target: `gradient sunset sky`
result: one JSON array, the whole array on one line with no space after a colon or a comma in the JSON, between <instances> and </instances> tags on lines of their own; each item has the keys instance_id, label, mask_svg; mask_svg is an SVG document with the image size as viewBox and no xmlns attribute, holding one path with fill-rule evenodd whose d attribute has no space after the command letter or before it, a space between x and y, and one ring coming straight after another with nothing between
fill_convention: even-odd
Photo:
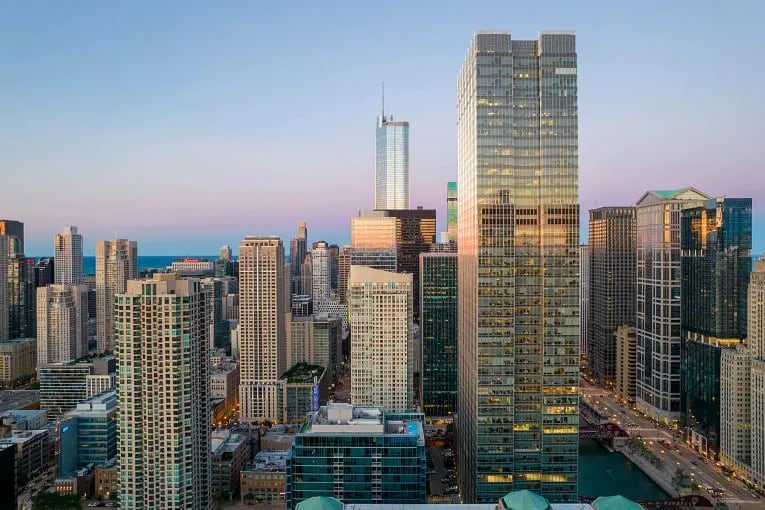
<instances>
[{"instance_id":1,"label":"gradient sunset sky","mask_svg":"<svg viewBox=\"0 0 765 510\"><path fill-rule=\"evenodd\" d=\"M375 119L380 110L380 82L385 80L386 112L411 123L410 164L412 205L439 209L439 230L445 230L446 181L456 180L455 105L457 75L475 29L507 29L518 39L536 38L538 29L576 30L579 66L580 193L585 240L588 208L632 204L647 190L693 186L711 195L754 198L754 254L765 251L764 89L765 85L765 2L756 0L723 2L426 1L338 2L184 2L0 1L0 217L25 221L28 256L52 254L52 235L68 224L77 225L85 238L86 255L93 254L96 240L118 236L138 240L141 255L215 254L221 244L238 245L244 234L293 236L299 219L308 222L310 241L348 242L350 216L373 206Z\"/></svg>"}]
</instances>

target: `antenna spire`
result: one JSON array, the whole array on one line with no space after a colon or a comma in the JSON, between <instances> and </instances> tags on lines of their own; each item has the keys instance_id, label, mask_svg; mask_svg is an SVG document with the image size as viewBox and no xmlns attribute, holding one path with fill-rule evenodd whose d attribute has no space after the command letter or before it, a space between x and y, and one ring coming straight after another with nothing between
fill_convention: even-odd
<instances>
[{"instance_id":1,"label":"antenna spire","mask_svg":"<svg viewBox=\"0 0 765 510\"><path fill-rule=\"evenodd\" d=\"M382 116L382 122L385 122L384 105L384 80L382 83L382 108L381 112Z\"/></svg>"}]
</instances>

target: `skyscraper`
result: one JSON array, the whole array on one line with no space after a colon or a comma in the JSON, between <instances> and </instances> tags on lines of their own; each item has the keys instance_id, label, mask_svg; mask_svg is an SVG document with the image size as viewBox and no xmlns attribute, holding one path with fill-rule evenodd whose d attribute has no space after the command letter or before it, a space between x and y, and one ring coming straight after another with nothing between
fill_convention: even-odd
<instances>
[{"instance_id":1,"label":"skyscraper","mask_svg":"<svg viewBox=\"0 0 765 510\"><path fill-rule=\"evenodd\" d=\"M54 256L55 284L81 284L83 281L83 255L82 246L83 240L82 235L78 234L77 226L67 226L62 232L54 235Z\"/></svg>"},{"instance_id":2,"label":"skyscraper","mask_svg":"<svg viewBox=\"0 0 765 510\"><path fill-rule=\"evenodd\" d=\"M222 260L227 261L231 261L233 260L231 247L228 245L223 245L220 250L219 257Z\"/></svg>"},{"instance_id":3,"label":"skyscraper","mask_svg":"<svg viewBox=\"0 0 765 510\"><path fill-rule=\"evenodd\" d=\"M747 325L747 293L752 262L751 256L752 236L752 200L748 198L718 198L709 200L702 206L684 209L681 214L681 334L682 338L681 359L681 409L685 414L684 425L692 446L712 458L717 458L720 444L720 363L722 350L734 348L745 341Z\"/></svg>"},{"instance_id":4,"label":"skyscraper","mask_svg":"<svg viewBox=\"0 0 765 510\"><path fill-rule=\"evenodd\" d=\"M88 319L87 300L88 289L86 285L48 285L50 286L37 288L37 344L38 368L50 363L64 362L76 359L88 353L88 346L87 323Z\"/></svg>"},{"instance_id":5,"label":"skyscraper","mask_svg":"<svg viewBox=\"0 0 765 510\"><path fill-rule=\"evenodd\" d=\"M138 265L137 242L124 239L115 239L107 241L97 241L96 246L96 296L97 348L99 352L113 352L115 347L114 314L114 295L126 292L127 280L138 279Z\"/></svg>"},{"instance_id":6,"label":"skyscraper","mask_svg":"<svg viewBox=\"0 0 765 510\"><path fill-rule=\"evenodd\" d=\"M312 265L312 297L314 301L324 301L330 299L331 290L332 268L332 255L328 244L324 241L319 241L314 243L311 251Z\"/></svg>"},{"instance_id":7,"label":"skyscraper","mask_svg":"<svg viewBox=\"0 0 765 510\"><path fill-rule=\"evenodd\" d=\"M362 265L393 272L397 271L397 231L398 223L396 219L388 214L388 211L365 211L351 218L351 247L345 250L351 257L350 265Z\"/></svg>"},{"instance_id":8,"label":"skyscraper","mask_svg":"<svg viewBox=\"0 0 765 510\"><path fill-rule=\"evenodd\" d=\"M422 343L422 407L426 416L450 416L456 413L458 365L457 344L458 317L457 298L457 252L440 252L420 253L420 276L421 308L420 319Z\"/></svg>"},{"instance_id":9,"label":"skyscraper","mask_svg":"<svg viewBox=\"0 0 765 510\"><path fill-rule=\"evenodd\" d=\"M589 211L589 309L587 342L590 348L590 366L595 377L608 387L614 384L616 372L616 342L615 333L618 327L624 325L635 325L636 245L635 207L605 207Z\"/></svg>"},{"instance_id":10,"label":"skyscraper","mask_svg":"<svg viewBox=\"0 0 765 510\"><path fill-rule=\"evenodd\" d=\"M9 339L20 338L36 337L36 298L35 275L35 259L25 257L22 253L9 256L7 267L7 298Z\"/></svg>"},{"instance_id":11,"label":"skyscraper","mask_svg":"<svg viewBox=\"0 0 765 510\"><path fill-rule=\"evenodd\" d=\"M291 293L300 295L309 293L309 289L303 288L302 270L307 251L307 230L306 223L301 221L298 225L297 235L290 242L290 254Z\"/></svg>"},{"instance_id":12,"label":"skyscraper","mask_svg":"<svg viewBox=\"0 0 765 510\"><path fill-rule=\"evenodd\" d=\"M580 308L580 341L579 345L580 351L580 357L584 357L589 363L591 362L590 353L589 330L590 308L590 260L591 250L589 244L582 244L579 249L580 263L580 278L579 282Z\"/></svg>"},{"instance_id":13,"label":"skyscraper","mask_svg":"<svg viewBox=\"0 0 765 510\"><path fill-rule=\"evenodd\" d=\"M457 228L458 206L458 197L457 182L451 181L447 183L447 226L449 241L457 243Z\"/></svg>"},{"instance_id":14,"label":"skyscraper","mask_svg":"<svg viewBox=\"0 0 765 510\"><path fill-rule=\"evenodd\" d=\"M181 279L174 273L155 275L154 279L128 281L126 293L116 295L115 316L119 375L118 398L118 421L119 491L120 508L137 510L161 508L166 509L208 509L211 502L210 485L210 441L208 317L205 292L197 279Z\"/></svg>"},{"instance_id":15,"label":"skyscraper","mask_svg":"<svg viewBox=\"0 0 765 510\"><path fill-rule=\"evenodd\" d=\"M386 117L383 109L382 116L377 119L376 138L376 172L375 209L409 209L409 123L400 121L394 122L392 117Z\"/></svg>"},{"instance_id":16,"label":"skyscraper","mask_svg":"<svg viewBox=\"0 0 765 510\"><path fill-rule=\"evenodd\" d=\"M260 237L248 236L240 243L239 256L240 311L239 316L240 391L241 418L243 422L277 421L279 406L277 399L277 387L279 379L286 369L287 321L290 313L286 287L288 280L286 271L283 245L279 237Z\"/></svg>"},{"instance_id":17,"label":"skyscraper","mask_svg":"<svg viewBox=\"0 0 765 510\"><path fill-rule=\"evenodd\" d=\"M9 324L8 301L8 290L7 286L8 282L8 255L9 251L8 244L8 237L4 235L0 234L0 341L5 341L9 339Z\"/></svg>"},{"instance_id":18,"label":"skyscraper","mask_svg":"<svg viewBox=\"0 0 765 510\"><path fill-rule=\"evenodd\" d=\"M579 340L579 232L577 110L577 57L573 32L542 32L537 40L513 40L509 32L477 32L467 53L458 81L457 114L458 179L459 329L458 457L461 495L466 502L494 502L510 491L528 488L556 502L577 500Z\"/></svg>"},{"instance_id":19,"label":"skyscraper","mask_svg":"<svg viewBox=\"0 0 765 510\"><path fill-rule=\"evenodd\" d=\"M373 406L382 408L388 412L403 412L411 410L413 402L412 317L412 275L393 273L362 266L351 266L348 291L351 337L351 403L355 406Z\"/></svg>"},{"instance_id":20,"label":"skyscraper","mask_svg":"<svg viewBox=\"0 0 765 510\"><path fill-rule=\"evenodd\" d=\"M636 203L637 270L636 327L637 356L636 369L636 404L639 410L656 420L675 425L681 416L680 352L681 342L680 322L681 260L680 228L681 210L687 207L702 205L709 197L691 187L683 189L647 191Z\"/></svg>"},{"instance_id":21,"label":"skyscraper","mask_svg":"<svg viewBox=\"0 0 765 510\"><path fill-rule=\"evenodd\" d=\"M0 236L6 236L8 243L8 255L19 254L24 254L24 226L23 222L14 220L0 219Z\"/></svg>"}]
</instances>

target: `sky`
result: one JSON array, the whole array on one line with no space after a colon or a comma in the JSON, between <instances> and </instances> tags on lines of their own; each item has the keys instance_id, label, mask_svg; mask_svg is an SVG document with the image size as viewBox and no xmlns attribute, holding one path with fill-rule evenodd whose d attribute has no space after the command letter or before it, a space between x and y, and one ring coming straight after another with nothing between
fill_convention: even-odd
<instances>
[{"instance_id":1,"label":"sky","mask_svg":"<svg viewBox=\"0 0 765 510\"><path fill-rule=\"evenodd\" d=\"M349 240L350 216L373 207L375 120L380 110L380 84L384 80L386 113L410 122L411 205L439 209L439 230L445 230L446 181L456 180L456 78L475 29L510 29L514 38L534 39L540 29L577 31L582 236L585 241L588 208L633 204L647 190L694 186L710 195L754 198L754 253L765 252L765 174L762 158L765 68L765 1L518 2L514 1L256 2L250 1L184 2L0 1L0 216L25 221L28 256L52 254L52 235L67 225L77 225L85 238L85 255L93 254L96 240L123 237L138 240L140 255L215 254L223 243L236 247L244 235L280 235L287 245L301 219L309 224L309 241L321 239L341 244Z\"/></svg>"}]
</instances>

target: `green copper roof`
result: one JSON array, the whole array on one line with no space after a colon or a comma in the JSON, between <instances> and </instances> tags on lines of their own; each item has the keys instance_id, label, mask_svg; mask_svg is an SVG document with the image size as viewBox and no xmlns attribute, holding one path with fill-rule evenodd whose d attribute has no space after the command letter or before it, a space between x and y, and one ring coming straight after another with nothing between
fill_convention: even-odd
<instances>
[{"instance_id":1,"label":"green copper roof","mask_svg":"<svg viewBox=\"0 0 765 510\"><path fill-rule=\"evenodd\" d=\"M501 500L507 510L549 510L550 508L549 502L542 496L528 490L520 490L511 492L504 496Z\"/></svg>"},{"instance_id":2,"label":"green copper roof","mask_svg":"<svg viewBox=\"0 0 765 510\"><path fill-rule=\"evenodd\" d=\"M342 510L344 506L341 502L334 498L330 497L319 496L317 497L312 497L301 502L296 505L296 510Z\"/></svg>"},{"instance_id":3,"label":"green copper roof","mask_svg":"<svg viewBox=\"0 0 765 510\"><path fill-rule=\"evenodd\" d=\"M679 188L681 189L667 190L653 190L653 194L654 193L664 198L672 198L687 190L689 188Z\"/></svg>"},{"instance_id":4,"label":"green copper roof","mask_svg":"<svg viewBox=\"0 0 765 510\"><path fill-rule=\"evenodd\" d=\"M592 505L597 510L645 510L641 505L619 495L615 496L603 496L595 499Z\"/></svg>"}]
</instances>

